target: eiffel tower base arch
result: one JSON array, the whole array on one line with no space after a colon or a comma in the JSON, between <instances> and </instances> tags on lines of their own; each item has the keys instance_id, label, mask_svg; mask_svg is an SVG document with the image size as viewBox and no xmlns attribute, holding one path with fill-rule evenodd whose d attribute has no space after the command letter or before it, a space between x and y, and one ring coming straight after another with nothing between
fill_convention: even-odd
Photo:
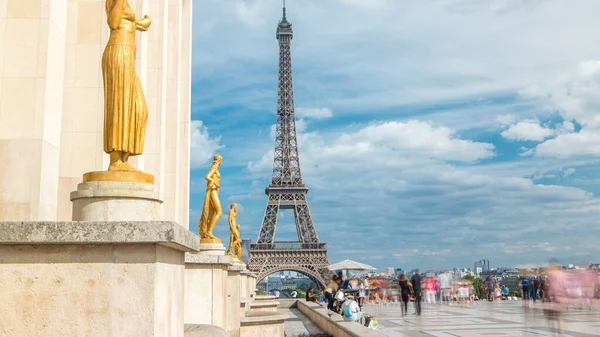
<instances>
[{"instance_id":1,"label":"eiffel tower base arch","mask_svg":"<svg viewBox=\"0 0 600 337\"><path fill-rule=\"evenodd\" d=\"M274 244L252 244L250 249L251 253L248 269L258 275L257 282L274 273L287 270L301 273L305 275L321 289L325 289L333 273L327 269L329 263L326 254L326 243L311 244L287 243L278 242ZM301 247L295 248L290 248L297 245Z\"/></svg>"}]
</instances>

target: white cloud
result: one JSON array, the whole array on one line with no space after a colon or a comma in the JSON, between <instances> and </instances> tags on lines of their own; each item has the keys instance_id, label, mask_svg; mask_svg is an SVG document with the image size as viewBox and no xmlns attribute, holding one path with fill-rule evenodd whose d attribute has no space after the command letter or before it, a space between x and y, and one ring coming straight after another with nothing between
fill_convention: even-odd
<instances>
[{"instance_id":1,"label":"white cloud","mask_svg":"<svg viewBox=\"0 0 600 337\"><path fill-rule=\"evenodd\" d=\"M192 120L190 128L190 140L191 162L191 168L197 168L202 167L209 162L216 151L224 147L224 146L220 144L221 137L211 138L207 129L200 120Z\"/></svg>"},{"instance_id":2,"label":"white cloud","mask_svg":"<svg viewBox=\"0 0 600 337\"><path fill-rule=\"evenodd\" d=\"M533 83L545 83L552 80L561 69L581 60L582 55L600 54L600 44L594 43L600 35L600 31L591 29L597 19L594 15L600 8L597 0L579 0L575 6L569 1L497 0L492 2L476 0L402 1L349 0L339 1L304 0L288 3L288 17L294 25L293 57L296 89L304 89L309 105L330 107L338 114L364 113L373 109L416 103L427 103L484 96L488 94L512 92ZM223 95L242 104L272 106L274 97L256 88L272 88L276 77L277 45L273 32L281 14L281 3L276 0L208 0L195 7L195 16L201 27L194 36L203 43L195 43L195 71L204 77L212 75L235 80L214 83L202 94L207 99L201 103L215 104L214 97ZM256 69L268 67L274 74L256 73ZM243 94L232 95L232 88L242 89ZM232 8L238 8L238 14L231 16ZM558 48L561 52L547 53ZM423 22L436 22L425 26Z\"/></svg>"},{"instance_id":3,"label":"white cloud","mask_svg":"<svg viewBox=\"0 0 600 337\"><path fill-rule=\"evenodd\" d=\"M305 118L323 119L330 118L334 115L331 109L327 108L304 107L299 107L297 108L296 109L296 114L298 117Z\"/></svg>"},{"instance_id":4,"label":"white cloud","mask_svg":"<svg viewBox=\"0 0 600 337\"><path fill-rule=\"evenodd\" d=\"M573 156L591 155L600 156L600 129L591 128L587 127L578 132L562 134L553 139L548 140L537 146L535 151L538 156L552 156L566 158Z\"/></svg>"},{"instance_id":5,"label":"white cloud","mask_svg":"<svg viewBox=\"0 0 600 337\"><path fill-rule=\"evenodd\" d=\"M366 158L373 165L380 165L388 166L392 163L422 161L431 159L467 162L473 162L494 156L494 145L489 143L483 143L460 139L452 129L443 126L435 127L424 121L411 120L406 122L396 122L374 123L357 130L340 134L335 138L326 140L319 133L305 133L299 128L298 135L303 169L310 165L321 166L320 160L327 157L327 161L333 160L341 164L350 163ZM273 154L271 149L258 163L249 163L248 168L255 172L266 172L271 169ZM374 163L376 158L384 161L380 163Z\"/></svg>"},{"instance_id":6,"label":"white cloud","mask_svg":"<svg viewBox=\"0 0 600 337\"><path fill-rule=\"evenodd\" d=\"M591 60L579 63L577 68L570 73L561 77L560 79L545 85L531 86L521 92L522 97L536 101L542 109L560 114L564 121L557 129L558 135L554 138L547 140L536 147L535 153L540 156L552 156L565 158L573 156L591 155L600 156L600 103L600 60ZM577 131L573 122L581 126L581 129Z\"/></svg>"},{"instance_id":7,"label":"white cloud","mask_svg":"<svg viewBox=\"0 0 600 337\"><path fill-rule=\"evenodd\" d=\"M500 134L505 138L511 140L524 140L541 141L555 134L552 129L541 126L539 120L525 120L512 125L507 129Z\"/></svg>"},{"instance_id":8,"label":"white cloud","mask_svg":"<svg viewBox=\"0 0 600 337\"><path fill-rule=\"evenodd\" d=\"M470 165L451 166L448 161L470 162L494 156L494 146L490 144L460 139L449 128L433 126L425 121L376 123L339 133L304 132L299 134L301 159L304 181L311 189L310 200L313 213L321 238L329 244L332 255L338 249L331 233L344 229L348 240L359 240L362 246L394 251L399 245L404 248L401 254L434 242L444 249L423 249L412 255L410 262L416 264L420 261L435 261L450 266L458 259L472 260L471 251L484 248L500 239L508 241L541 233L536 239L551 243L558 253L563 251L560 241L574 239L587 226L596 220L588 215L600 206L592 194L578 188L537 184L525 176L537 170L547 170L555 166L562 175L572 172L548 163L522 163L523 171L509 169L502 164ZM514 261L510 254L521 254L520 259L536 262L544 259L548 247L536 247L534 241L521 241L514 244L499 247L493 259L499 264L502 258ZM272 163L272 151L268 151L259 162L249 162L248 167L253 176L269 177ZM572 229L573 237L567 237L558 234L559 223ZM595 240L581 241L582 249L594 252ZM365 238L361 229L368 225L371 234ZM445 248L453 254L444 254Z\"/></svg>"},{"instance_id":9,"label":"white cloud","mask_svg":"<svg viewBox=\"0 0 600 337\"><path fill-rule=\"evenodd\" d=\"M573 168L568 168L563 171L563 177L566 178L570 176L575 173L576 170Z\"/></svg>"},{"instance_id":10,"label":"white cloud","mask_svg":"<svg viewBox=\"0 0 600 337\"><path fill-rule=\"evenodd\" d=\"M515 122L516 120L516 116L509 114L507 115L500 115L496 118L499 123L504 126L509 125Z\"/></svg>"}]
</instances>

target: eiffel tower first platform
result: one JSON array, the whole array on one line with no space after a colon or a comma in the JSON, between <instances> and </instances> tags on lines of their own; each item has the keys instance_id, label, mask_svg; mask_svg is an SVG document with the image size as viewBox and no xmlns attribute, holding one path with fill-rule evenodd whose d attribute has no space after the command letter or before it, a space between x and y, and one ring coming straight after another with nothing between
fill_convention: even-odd
<instances>
[{"instance_id":1,"label":"eiffel tower first platform","mask_svg":"<svg viewBox=\"0 0 600 337\"><path fill-rule=\"evenodd\" d=\"M326 243L320 242L310 211L307 199L308 188L303 184L299 159L295 121L292 75L291 54L290 48L293 36L292 25L287 21L285 5L284 4L282 20L278 24L276 36L279 43L279 65L277 119L272 180L269 186L265 191L268 197L265 213L256 244L250 244L250 260L248 266L250 270L258 274L258 281L273 273L284 270L290 270L302 273L308 277L320 287L325 288L329 273L327 269L328 263ZM298 242L275 242L275 236L279 213L281 209L290 209L294 211Z\"/></svg>"}]
</instances>

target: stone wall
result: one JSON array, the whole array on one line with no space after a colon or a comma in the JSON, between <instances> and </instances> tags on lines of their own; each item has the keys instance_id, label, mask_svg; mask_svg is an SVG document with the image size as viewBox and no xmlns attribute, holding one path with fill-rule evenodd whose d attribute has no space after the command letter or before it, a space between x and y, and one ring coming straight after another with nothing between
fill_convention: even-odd
<instances>
[{"instance_id":1,"label":"stone wall","mask_svg":"<svg viewBox=\"0 0 600 337\"><path fill-rule=\"evenodd\" d=\"M108 157L103 151L103 91L100 59L109 34L103 0L0 0L0 121L0 221L71 220L71 205L69 195L81 181L82 173L107 169ZM152 19L150 31L137 34L137 70L145 92L149 109L149 115L144 154L131 160L143 171L154 175L162 204L162 220L175 221L188 229L189 209L191 53L192 0L129 0L138 17L148 14Z\"/></svg>"}]
</instances>

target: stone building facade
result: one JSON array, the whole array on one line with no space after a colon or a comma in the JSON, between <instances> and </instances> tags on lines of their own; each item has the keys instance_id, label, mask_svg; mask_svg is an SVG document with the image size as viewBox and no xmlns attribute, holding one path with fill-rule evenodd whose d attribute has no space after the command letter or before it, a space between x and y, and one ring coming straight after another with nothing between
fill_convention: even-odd
<instances>
[{"instance_id":1,"label":"stone building facade","mask_svg":"<svg viewBox=\"0 0 600 337\"><path fill-rule=\"evenodd\" d=\"M106 18L104 0L0 0L0 221L36 221L71 220L72 205L69 195L81 181L83 173L108 169L108 156L103 151L103 92L101 58L109 33ZM137 69L146 95L149 111L144 154L133 159L132 163L143 171L154 175L162 203L162 220L175 221L188 229L189 218L190 124L192 13L192 0L129 0L138 17L149 16L153 21L149 31L137 33Z\"/></svg>"}]
</instances>

